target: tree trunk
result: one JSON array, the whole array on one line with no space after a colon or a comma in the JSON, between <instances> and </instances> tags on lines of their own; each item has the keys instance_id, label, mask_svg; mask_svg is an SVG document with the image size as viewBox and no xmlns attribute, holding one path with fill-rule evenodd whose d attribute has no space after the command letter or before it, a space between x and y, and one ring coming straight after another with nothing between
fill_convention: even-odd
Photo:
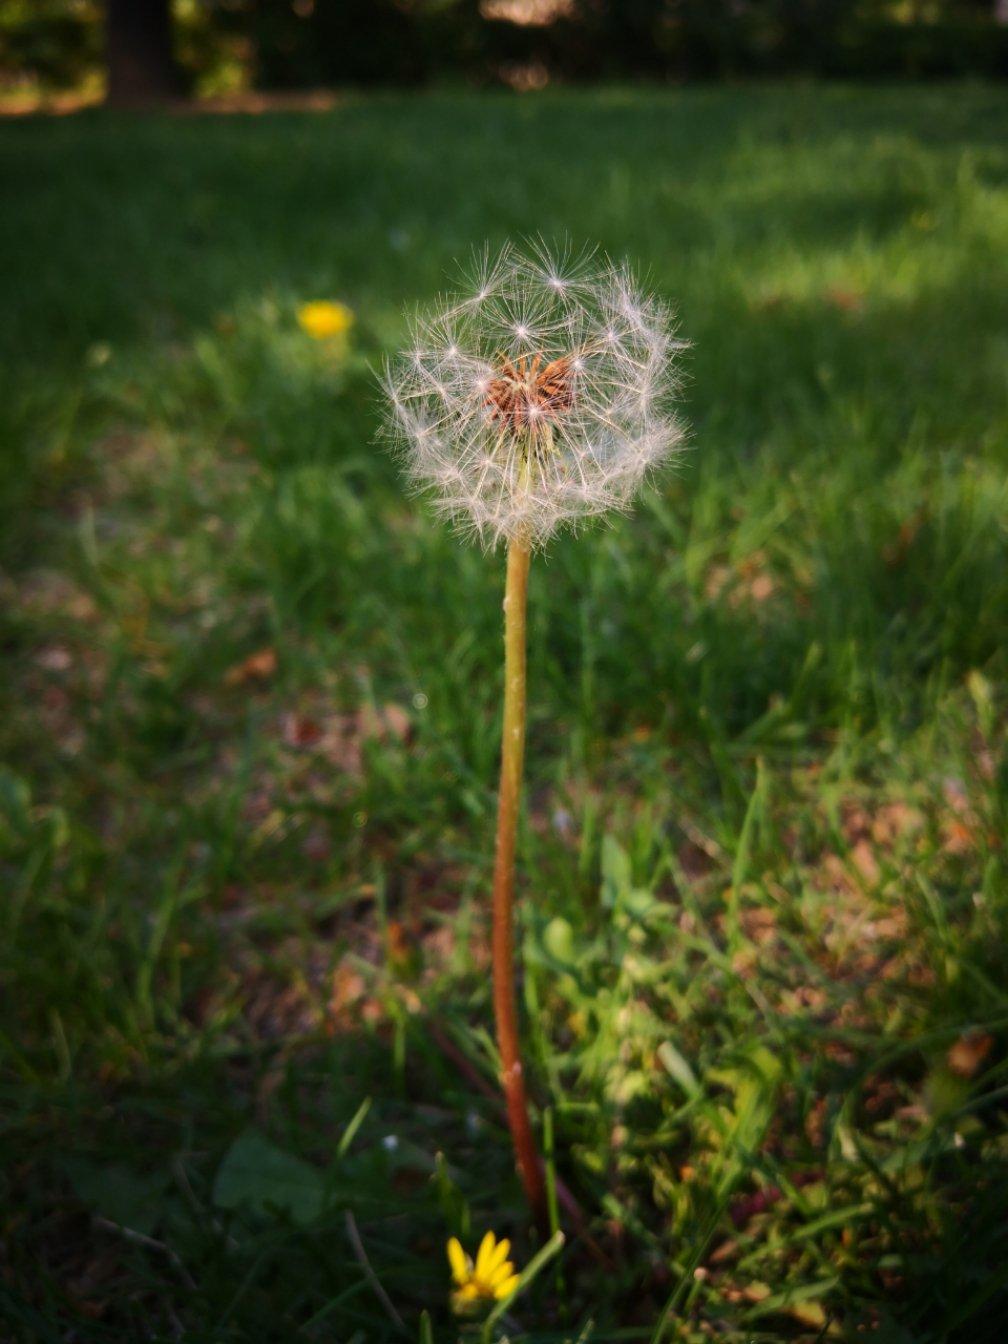
<instances>
[{"instance_id":1,"label":"tree trunk","mask_svg":"<svg viewBox=\"0 0 1008 1344\"><path fill-rule=\"evenodd\" d=\"M171 0L106 0L107 104L117 107L138 107L157 105L181 94L181 82L172 49L171 16Z\"/></svg>"}]
</instances>

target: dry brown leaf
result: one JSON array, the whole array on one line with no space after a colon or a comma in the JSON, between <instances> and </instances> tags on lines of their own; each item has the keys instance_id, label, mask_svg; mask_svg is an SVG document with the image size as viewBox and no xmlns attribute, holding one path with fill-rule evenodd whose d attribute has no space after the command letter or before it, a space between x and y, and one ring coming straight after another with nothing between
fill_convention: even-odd
<instances>
[{"instance_id":1,"label":"dry brown leaf","mask_svg":"<svg viewBox=\"0 0 1008 1344\"><path fill-rule=\"evenodd\" d=\"M404 707L393 702L389 702L376 709L369 706L362 707L357 714L357 727L362 738L373 738L383 741L391 740L405 742L411 733L412 722L409 714Z\"/></svg>"},{"instance_id":2,"label":"dry brown leaf","mask_svg":"<svg viewBox=\"0 0 1008 1344\"><path fill-rule=\"evenodd\" d=\"M924 825L924 817L920 810L902 801L897 801L880 806L872 819L871 828L872 838L879 844L885 846L891 845L900 838L920 831Z\"/></svg>"},{"instance_id":3,"label":"dry brown leaf","mask_svg":"<svg viewBox=\"0 0 1008 1344\"><path fill-rule=\"evenodd\" d=\"M284 715L282 722L282 736L285 743L289 746L297 748L303 748L312 746L319 742L323 735L324 729L318 721L306 715L291 712Z\"/></svg>"},{"instance_id":4,"label":"dry brown leaf","mask_svg":"<svg viewBox=\"0 0 1008 1344\"><path fill-rule=\"evenodd\" d=\"M754 577L750 585L750 593L755 602L764 602L771 596L774 590L774 582L770 575L763 573Z\"/></svg>"},{"instance_id":5,"label":"dry brown leaf","mask_svg":"<svg viewBox=\"0 0 1008 1344\"><path fill-rule=\"evenodd\" d=\"M764 1300L771 1295L771 1289L769 1285L761 1281L754 1281L741 1288L742 1297L746 1300L753 1303L758 1303Z\"/></svg>"},{"instance_id":6,"label":"dry brown leaf","mask_svg":"<svg viewBox=\"0 0 1008 1344\"><path fill-rule=\"evenodd\" d=\"M948 1068L961 1078L972 1078L979 1070L994 1046L994 1036L982 1031L973 1031L963 1034L950 1048L947 1055Z\"/></svg>"},{"instance_id":7,"label":"dry brown leaf","mask_svg":"<svg viewBox=\"0 0 1008 1344\"><path fill-rule=\"evenodd\" d=\"M818 1097L812 1103L806 1115L804 1125L805 1134L812 1146L817 1149L825 1146L827 1135L828 1105L825 1097Z\"/></svg>"},{"instance_id":8,"label":"dry brown leaf","mask_svg":"<svg viewBox=\"0 0 1008 1344\"><path fill-rule=\"evenodd\" d=\"M776 935L776 916L774 911L767 907L755 907L744 910L741 915L741 922L744 933L753 942L760 946L765 945L773 941Z\"/></svg>"},{"instance_id":9,"label":"dry brown leaf","mask_svg":"<svg viewBox=\"0 0 1008 1344\"><path fill-rule=\"evenodd\" d=\"M269 680L277 671L277 655L274 648L266 647L250 655L239 663L234 665L224 675L224 685L231 688L245 685L251 682Z\"/></svg>"},{"instance_id":10,"label":"dry brown leaf","mask_svg":"<svg viewBox=\"0 0 1008 1344\"><path fill-rule=\"evenodd\" d=\"M706 597L711 600L717 599L730 581L732 574L730 567L724 564L715 564L710 567L705 578L704 591Z\"/></svg>"},{"instance_id":11,"label":"dry brown leaf","mask_svg":"<svg viewBox=\"0 0 1008 1344\"><path fill-rule=\"evenodd\" d=\"M825 1310L819 1302L807 1301L793 1304L786 1309L788 1314L801 1324L819 1330L827 1325L827 1316Z\"/></svg>"},{"instance_id":12,"label":"dry brown leaf","mask_svg":"<svg viewBox=\"0 0 1008 1344\"><path fill-rule=\"evenodd\" d=\"M837 309L844 312L858 313L864 308L864 296L861 292L840 286L833 286L826 290L824 296L827 302Z\"/></svg>"},{"instance_id":13,"label":"dry brown leaf","mask_svg":"<svg viewBox=\"0 0 1008 1344\"><path fill-rule=\"evenodd\" d=\"M942 828L942 847L947 854L959 856L970 853L976 845L977 838L972 827L960 819L953 819L945 822Z\"/></svg>"},{"instance_id":14,"label":"dry brown leaf","mask_svg":"<svg viewBox=\"0 0 1008 1344\"><path fill-rule=\"evenodd\" d=\"M871 846L867 840L861 839L853 847L851 853L851 860L855 868L868 885L874 885L878 883L880 876L880 869Z\"/></svg>"},{"instance_id":15,"label":"dry brown leaf","mask_svg":"<svg viewBox=\"0 0 1008 1344\"><path fill-rule=\"evenodd\" d=\"M717 1246L708 1257L708 1263L716 1265L732 1260L739 1252L739 1242L732 1238L728 1238Z\"/></svg>"},{"instance_id":16,"label":"dry brown leaf","mask_svg":"<svg viewBox=\"0 0 1008 1344\"><path fill-rule=\"evenodd\" d=\"M759 958L755 948L751 946L738 949L733 955L731 961L731 970L743 980L751 979L759 963Z\"/></svg>"},{"instance_id":17,"label":"dry brown leaf","mask_svg":"<svg viewBox=\"0 0 1008 1344\"><path fill-rule=\"evenodd\" d=\"M357 1004L366 994L366 983L361 973L342 961L333 971L328 1008L330 1016L337 1025L344 1025L349 1010Z\"/></svg>"},{"instance_id":18,"label":"dry brown leaf","mask_svg":"<svg viewBox=\"0 0 1008 1344\"><path fill-rule=\"evenodd\" d=\"M870 834L872 819L866 808L860 803L854 800L848 800L842 805L841 814L841 830L844 837L850 844Z\"/></svg>"},{"instance_id":19,"label":"dry brown leaf","mask_svg":"<svg viewBox=\"0 0 1008 1344\"><path fill-rule=\"evenodd\" d=\"M418 973L422 960L421 944L414 933L407 929L406 925L398 920L389 920L386 929L386 950L391 969L397 974L403 976L413 976Z\"/></svg>"},{"instance_id":20,"label":"dry brown leaf","mask_svg":"<svg viewBox=\"0 0 1008 1344\"><path fill-rule=\"evenodd\" d=\"M389 702L383 706L382 715L388 733L397 740L404 741L409 737L412 729L412 721L410 715L404 707L394 702Z\"/></svg>"}]
</instances>

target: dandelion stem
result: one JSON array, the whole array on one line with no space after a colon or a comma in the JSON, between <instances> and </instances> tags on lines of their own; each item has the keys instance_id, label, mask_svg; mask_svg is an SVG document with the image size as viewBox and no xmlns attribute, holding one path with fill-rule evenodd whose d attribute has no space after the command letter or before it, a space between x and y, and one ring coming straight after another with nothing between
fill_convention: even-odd
<instances>
[{"instance_id":1,"label":"dandelion stem","mask_svg":"<svg viewBox=\"0 0 1008 1344\"><path fill-rule=\"evenodd\" d=\"M504 603L505 623L505 688L500 782L493 889L493 924L492 947L494 1010L507 1114L518 1166L528 1202L541 1231L548 1229L547 1198L542 1168L531 1127L519 1045L515 985L513 914L516 833L522 781L526 712L526 608L530 550L525 539L515 538L509 543Z\"/></svg>"}]
</instances>

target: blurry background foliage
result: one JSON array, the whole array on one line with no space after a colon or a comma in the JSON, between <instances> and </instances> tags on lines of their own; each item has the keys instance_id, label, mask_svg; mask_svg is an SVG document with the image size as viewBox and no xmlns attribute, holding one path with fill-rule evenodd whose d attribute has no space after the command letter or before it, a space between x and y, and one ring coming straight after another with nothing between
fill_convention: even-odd
<instances>
[{"instance_id":1,"label":"blurry background foliage","mask_svg":"<svg viewBox=\"0 0 1008 1344\"><path fill-rule=\"evenodd\" d=\"M411 84L442 78L535 87L552 79L571 80L624 77L705 78L802 73L846 77L1008 75L1008 7L1003 0L203 0L176 0L171 6L174 51L182 91L214 95L244 88L295 89L334 84ZM0 0L0 89L102 90L105 5L96 0ZM171 0L135 0L134 14L162 9Z\"/></svg>"}]
</instances>

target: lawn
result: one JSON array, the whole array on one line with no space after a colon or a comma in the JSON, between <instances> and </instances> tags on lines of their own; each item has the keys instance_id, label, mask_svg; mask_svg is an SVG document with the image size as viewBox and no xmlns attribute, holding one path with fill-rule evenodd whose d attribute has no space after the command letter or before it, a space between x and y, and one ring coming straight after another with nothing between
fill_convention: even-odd
<instances>
[{"instance_id":1,"label":"lawn","mask_svg":"<svg viewBox=\"0 0 1008 1344\"><path fill-rule=\"evenodd\" d=\"M565 1247L496 1327L517 1341L1001 1341L1008 1329L1008 853L1008 659L1008 91L981 86L348 96L330 113L127 119L100 112L0 124L0 443L2 447L0 778L1 1337L20 1343L453 1340L472 1327L450 1316L446 1238L509 1234L521 1265L534 1253L497 1096L485 942L498 740L502 558L461 544L407 493L376 435L381 411L374 370L405 334L404 311L450 284L453 260L486 239L564 234L638 261L692 340L684 400L691 450L630 517L553 545L531 573L528 786L519 855L529 1079L551 1169L577 1202ZM295 322L299 303L345 301L358 316L346 349L312 341Z\"/></svg>"}]
</instances>

